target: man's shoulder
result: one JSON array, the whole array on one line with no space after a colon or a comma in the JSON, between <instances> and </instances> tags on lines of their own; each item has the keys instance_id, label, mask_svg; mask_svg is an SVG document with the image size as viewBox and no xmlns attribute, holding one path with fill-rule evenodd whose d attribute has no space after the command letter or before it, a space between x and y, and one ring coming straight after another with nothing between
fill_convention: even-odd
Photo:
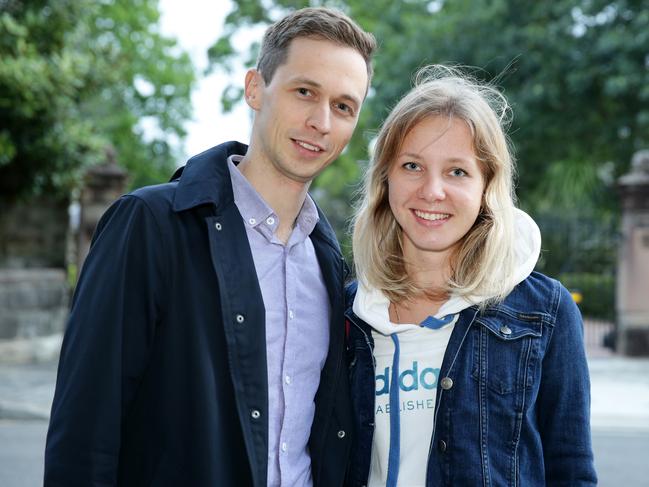
<instances>
[{"instance_id":1,"label":"man's shoulder","mask_svg":"<svg viewBox=\"0 0 649 487\"><path fill-rule=\"evenodd\" d=\"M124 195L121 199L126 200L130 200L135 205L143 205L156 215L167 214L172 207L176 189L178 185L177 181L173 181L168 183L146 186L136 189L129 193Z\"/></svg>"}]
</instances>

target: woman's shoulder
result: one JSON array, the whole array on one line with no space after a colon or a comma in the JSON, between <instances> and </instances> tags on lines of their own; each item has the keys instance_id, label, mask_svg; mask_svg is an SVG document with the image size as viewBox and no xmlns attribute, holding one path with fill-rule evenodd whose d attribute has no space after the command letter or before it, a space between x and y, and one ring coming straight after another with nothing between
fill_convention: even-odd
<instances>
[{"instance_id":1,"label":"woman's shoulder","mask_svg":"<svg viewBox=\"0 0 649 487\"><path fill-rule=\"evenodd\" d=\"M349 281L345 283L344 289L345 293L345 307L349 309L352 305L357 291L358 286L358 282L354 279Z\"/></svg>"},{"instance_id":2,"label":"woman's shoulder","mask_svg":"<svg viewBox=\"0 0 649 487\"><path fill-rule=\"evenodd\" d=\"M569 306L575 306L570 292L557 280L541 273L534 271L525 279L515 287L512 291L505 299L502 304L507 307L515 309L522 312L540 312L556 316L559 308L562 304L568 303Z\"/></svg>"}]
</instances>

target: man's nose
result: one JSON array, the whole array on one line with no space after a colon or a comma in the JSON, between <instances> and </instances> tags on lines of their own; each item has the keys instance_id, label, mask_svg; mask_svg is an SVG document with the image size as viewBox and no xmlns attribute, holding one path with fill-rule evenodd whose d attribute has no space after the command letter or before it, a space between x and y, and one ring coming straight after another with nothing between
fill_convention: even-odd
<instances>
[{"instance_id":1,"label":"man's nose","mask_svg":"<svg viewBox=\"0 0 649 487\"><path fill-rule=\"evenodd\" d=\"M307 124L312 128L323 134L329 133L331 129L331 119L332 115L331 108L328 104L320 103L314 107L309 116Z\"/></svg>"}]
</instances>

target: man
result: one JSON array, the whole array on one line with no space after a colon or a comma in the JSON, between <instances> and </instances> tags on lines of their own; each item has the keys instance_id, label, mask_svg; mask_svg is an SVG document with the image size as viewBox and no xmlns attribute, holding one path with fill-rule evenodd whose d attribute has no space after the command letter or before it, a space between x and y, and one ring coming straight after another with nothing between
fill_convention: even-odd
<instances>
[{"instance_id":1,"label":"man","mask_svg":"<svg viewBox=\"0 0 649 487\"><path fill-rule=\"evenodd\" d=\"M332 230L307 193L310 182L340 154L352 135L370 80L374 39L340 12L317 8L297 11L270 27L264 37L257 68L245 74L245 98L255 115L249 148L235 141L219 145L191 159L168 184L140 189L119 199L101 218L77 288L62 349L45 457L45 486L330 486L342 485L350 443L348 386L343 358L343 261Z\"/></svg>"}]
</instances>

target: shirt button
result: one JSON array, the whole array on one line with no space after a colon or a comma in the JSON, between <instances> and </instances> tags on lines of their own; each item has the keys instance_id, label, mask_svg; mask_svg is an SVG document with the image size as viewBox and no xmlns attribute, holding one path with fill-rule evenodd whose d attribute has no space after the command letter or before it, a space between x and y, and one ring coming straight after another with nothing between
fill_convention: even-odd
<instances>
[{"instance_id":1,"label":"shirt button","mask_svg":"<svg viewBox=\"0 0 649 487\"><path fill-rule=\"evenodd\" d=\"M284 442L281 445L281 450L284 452L288 451L287 450L287 444L288 443Z\"/></svg>"},{"instance_id":2,"label":"shirt button","mask_svg":"<svg viewBox=\"0 0 649 487\"><path fill-rule=\"evenodd\" d=\"M503 335L507 335L505 336L511 335L512 331L507 325L504 325L500 327L500 331Z\"/></svg>"},{"instance_id":3,"label":"shirt button","mask_svg":"<svg viewBox=\"0 0 649 487\"><path fill-rule=\"evenodd\" d=\"M253 409L251 412L251 417L254 419L259 419L261 415L260 411L259 410Z\"/></svg>"},{"instance_id":4,"label":"shirt button","mask_svg":"<svg viewBox=\"0 0 649 487\"><path fill-rule=\"evenodd\" d=\"M445 441L443 440L439 440L438 445L438 450L441 452L445 452L447 449L447 445Z\"/></svg>"},{"instance_id":5,"label":"shirt button","mask_svg":"<svg viewBox=\"0 0 649 487\"><path fill-rule=\"evenodd\" d=\"M293 319L294 317L294 312L291 310L290 309L288 314L290 319Z\"/></svg>"},{"instance_id":6,"label":"shirt button","mask_svg":"<svg viewBox=\"0 0 649 487\"><path fill-rule=\"evenodd\" d=\"M275 223L275 219L273 217L269 217L266 219L266 223L269 225L273 225Z\"/></svg>"},{"instance_id":7,"label":"shirt button","mask_svg":"<svg viewBox=\"0 0 649 487\"><path fill-rule=\"evenodd\" d=\"M288 374L287 376L286 374L285 379L286 384L291 384L292 379L291 378Z\"/></svg>"},{"instance_id":8,"label":"shirt button","mask_svg":"<svg viewBox=\"0 0 649 487\"><path fill-rule=\"evenodd\" d=\"M453 380L449 377L444 377L440 382L442 389L447 390L451 389L453 386Z\"/></svg>"},{"instance_id":9,"label":"shirt button","mask_svg":"<svg viewBox=\"0 0 649 487\"><path fill-rule=\"evenodd\" d=\"M237 314L235 318L237 322L238 323L240 324L244 322L245 321L245 317L241 314Z\"/></svg>"},{"instance_id":10,"label":"shirt button","mask_svg":"<svg viewBox=\"0 0 649 487\"><path fill-rule=\"evenodd\" d=\"M339 430L341 431L338 431L337 435L339 439L343 439L346 435L345 431L343 430Z\"/></svg>"},{"instance_id":11,"label":"shirt button","mask_svg":"<svg viewBox=\"0 0 649 487\"><path fill-rule=\"evenodd\" d=\"M222 224L218 222L216 224L215 222L215 227L217 231L221 231L222 229Z\"/></svg>"},{"instance_id":12,"label":"shirt button","mask_svg":"<svg viewBox=\"0 0 649 487\"><path fill-rule=\"evenodd\" d=\"M255 225L256 223L256 219L254 218L250 218L248 221L250 225Z\"/></svg>"}]
</instances>

